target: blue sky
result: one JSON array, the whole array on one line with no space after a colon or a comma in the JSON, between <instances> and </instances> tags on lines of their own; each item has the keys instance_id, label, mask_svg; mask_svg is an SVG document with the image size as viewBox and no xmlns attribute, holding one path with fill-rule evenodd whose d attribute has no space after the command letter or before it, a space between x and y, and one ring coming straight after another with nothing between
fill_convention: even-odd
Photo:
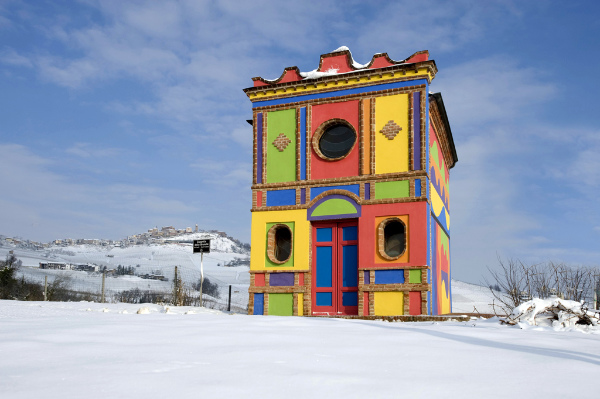
<instances>
[{"instance_id":1,"label":"blue sky","mask_svg":"<svg viewBox=\"0 0 600 399\"><path fill-rule=\"evenodd\" d=\"M308 71L318 67L319 56L345 44L358 62L367 63L375 52L386 52L397 61L426 48L440 69L431 89L443 94L460 160L450 174L453 278L477 282L487 266L496 266L496 255L518 257L528 262L552 260L591 265L600 263L600 134L597 105L600 23L600 7L595 2L573 1L421 1L367 2L349 1L287 2L253 1L20 1L0 0L0 234L44 241L65 237L120 238L156 226L170 225L220 229L248 242L250 229L251 129L245 120L251 118L251 105L241 89L252 85L251 77L277 78L288 65Z\"/></svg>"}]
</instances>

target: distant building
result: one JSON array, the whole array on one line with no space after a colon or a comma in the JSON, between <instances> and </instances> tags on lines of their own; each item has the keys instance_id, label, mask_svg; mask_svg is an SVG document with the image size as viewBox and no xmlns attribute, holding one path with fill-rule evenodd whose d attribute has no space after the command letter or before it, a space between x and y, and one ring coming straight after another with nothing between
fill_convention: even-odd
<instances>
[{"instance_id":1,"label":"distant building","mask_svg":"<svg viewBox=\"0 0 600 399\"><path fill-rule=\"evenodd\" d=\"M67 263L61 262L40 262L39 264L39 268L42 269L65 270L72 270L72 265Z\"/></svg>"},{"instance_id":2,"label":"distant building","mask_svg":"<svg viewBox=\"0 0 600 399\"><path fill-rule=\"evenodd\" d=\"M100 244L100 240L98 239L82 239L81 242L81 244L96 245Z\"/></svg>"},{"instance_id":3,"label":"distant building","mask_svg":"<svg viewBox=\"0 0 600 399\"><path fill-rule=\"evenodd\" d=\"M72 265L72 269L74 270L81 271L95 272L99 271L99 267L98 265L90 264L75 264L77 265Z\"/></svg>"}]
</instances>

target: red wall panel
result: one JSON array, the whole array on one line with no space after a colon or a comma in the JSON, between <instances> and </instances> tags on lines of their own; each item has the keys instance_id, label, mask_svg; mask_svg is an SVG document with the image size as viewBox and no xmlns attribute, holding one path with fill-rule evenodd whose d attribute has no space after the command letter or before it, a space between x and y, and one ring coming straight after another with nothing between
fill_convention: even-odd
<instances>
[{"instance_id":1,"label":"red wall panel","mask_svg":"<svg viewBox=\"0 0 600 399\"><path fill-rule=\"evenodd\" d=\"M359 218L359 241L361 246L359 253L359 268L373 267L384 268L396 268L404 266L427 266L427 202L412 202L410 203L384 204L372 205L363 205L361 218ZM407 243L409 250L409 258L407 263L374 263L374 255L377 248L377 233L375 223L375 218L381 216L397 216L400 215L409 215L409 221Z\"/></svg>"},{"instance_id":2,"label":"red wall panel","mask_svg":"<svg viewBox=\"0 0 600 399\"><path fill-rule=\"evenodd\" d=\"M312 106L311 131L311 179L321 179L342 177L355 176L359 176L359 101L347 101L342 102L318 105ZM349 154L343 159L336 161L326 161L319 157L312 148L312 137L320 125L333 118L343 119L352 125L357 135L357 142Z\"/></svg>"}]
</instances>

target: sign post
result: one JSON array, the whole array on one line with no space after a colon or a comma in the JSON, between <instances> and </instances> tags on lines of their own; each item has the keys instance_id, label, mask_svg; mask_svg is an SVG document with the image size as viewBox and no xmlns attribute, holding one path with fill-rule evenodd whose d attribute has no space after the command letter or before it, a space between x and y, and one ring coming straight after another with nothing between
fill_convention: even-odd
<instances>
[{"instance_id":1,"label":"sign post","mask_svg":"<svg viewBox=\"0 0 600 399\"><path fill-rule=\"evenodd\" d=\"M197 240L193 240L193 253L201 253L201 265L200 272L201 270L200 288L200 292L199 303L202 308L203 304L203 283L204 279L203 268L203 253L210 253L210 239L201 239Z\"/></svg>"}]
</instances>

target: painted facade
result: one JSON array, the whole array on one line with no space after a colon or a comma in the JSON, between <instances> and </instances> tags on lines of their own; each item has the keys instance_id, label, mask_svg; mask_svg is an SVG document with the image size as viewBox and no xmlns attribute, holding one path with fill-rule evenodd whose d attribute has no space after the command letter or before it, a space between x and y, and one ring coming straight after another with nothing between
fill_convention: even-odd
<instances>
[{"instance_id":1,"label":"painted facade","mask_svg":"<svg viewBox=\"0 0 600 399\"><path fill-rule=\"evenodd\" d=\"M441 94L429 94L429 86L438 69L426 50L401 61L393 61L384 53L375 55L368 65L355 64L348 49L342 48L321 56L318 70L302 74L297 67L286 68L280 78L272 81L253 77L254 86L244 90L253 105L254 158L252 195L252 216L249 315L346 315L369 316L434 315L451 313L449 171L458 160Z\"/></svg>"}]
</instances>

